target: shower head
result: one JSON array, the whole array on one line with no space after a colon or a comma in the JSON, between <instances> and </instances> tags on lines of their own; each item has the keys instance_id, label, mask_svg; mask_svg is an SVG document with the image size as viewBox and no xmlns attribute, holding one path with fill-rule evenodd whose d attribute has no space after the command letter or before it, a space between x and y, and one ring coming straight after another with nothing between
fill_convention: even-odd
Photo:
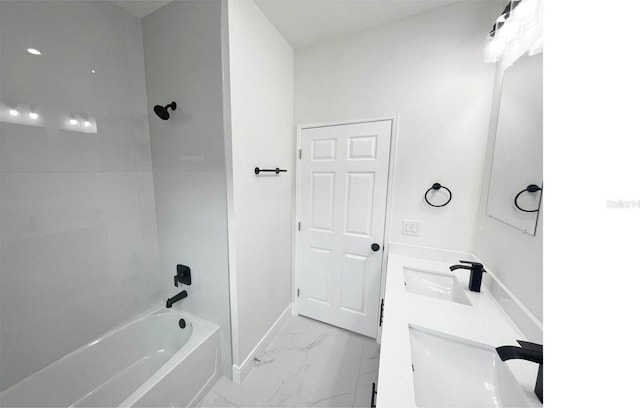
<instances>
[{"instance_id":1,"label":"shower head","mask_svg":"<svg viewBox=\"0 0 640 408\"><path fill-rule=\"evenodd\" d=\"M163 120L168 120L170 116L169 109L169 108L172 110L176 110L177 106L176 102L171 102L171 103L165 106L157 105L154 106L154 111L159 118Z\"/></svg>"}]
</instances>

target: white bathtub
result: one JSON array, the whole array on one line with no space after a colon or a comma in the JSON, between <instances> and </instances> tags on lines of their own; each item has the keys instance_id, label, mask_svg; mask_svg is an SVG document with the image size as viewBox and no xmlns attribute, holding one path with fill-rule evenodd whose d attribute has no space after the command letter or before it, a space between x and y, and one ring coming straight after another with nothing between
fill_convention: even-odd
<instances>
[{"instance_id":1,"label":"white bathtub","mask_svg":"<svg viewBox=\"0 0 640 408\"><path fill-rule=\"evenodd\" d=\"M184 313L166 309L161 309L143 316L109 333L66 356L0 393L0 407L193 407L220 376L220 334L217 326ZM184 329L179 327L179 319L185 319L186 325Z\"/></svg>"}]
</instances>

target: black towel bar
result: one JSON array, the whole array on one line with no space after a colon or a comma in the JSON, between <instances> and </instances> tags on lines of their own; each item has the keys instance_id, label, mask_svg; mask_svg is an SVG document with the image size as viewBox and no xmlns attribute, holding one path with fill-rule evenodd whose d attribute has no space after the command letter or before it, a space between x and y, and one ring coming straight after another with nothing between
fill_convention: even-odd
<instances>
[{"instance_id":1,"label":"black towel bar","mask_svg":"<svg viewBox=\"0 0 640 408\"><path fill-rule=\"evenodd\" d=\"M257 176L258 175L262 172L272 172L276 174L278 174L282 172L287 172L287 170L285 169L276 168L274 169L260 169L259 167L255 167L254 172Z\"/></svg>"}]
</instances>

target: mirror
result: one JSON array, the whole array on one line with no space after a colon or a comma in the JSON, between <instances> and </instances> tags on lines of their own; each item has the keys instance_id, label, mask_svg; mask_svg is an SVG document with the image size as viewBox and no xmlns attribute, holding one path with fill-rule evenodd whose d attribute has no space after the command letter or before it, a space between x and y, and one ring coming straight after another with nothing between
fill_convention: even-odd
<instances>
[{"instance_id":1,"label":"mirror","mask_svg":"<svg viewBox=\"0 0 640 408\"><path fill-rule=\"evenodd\" d=\"M543 166L542 150L543 142L543 125L542 98L543 94L542 53L532 56L523 56L504 72L489 190L487 209L488 215L531 235L535 236L543 192L535 187L542 188Z\"/></svg>"}]
</instances>

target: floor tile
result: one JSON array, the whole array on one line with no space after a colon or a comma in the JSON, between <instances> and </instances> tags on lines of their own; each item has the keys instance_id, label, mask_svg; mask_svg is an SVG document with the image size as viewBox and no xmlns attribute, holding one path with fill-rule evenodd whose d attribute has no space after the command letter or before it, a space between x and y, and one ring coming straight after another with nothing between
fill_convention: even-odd
<instances>
[{"instance_id":1,"label":"floor tile","mask_svg":"<svg viewBox=\"0 0 640 408\"><path fill-rule=\"evenodd\" d=\"M360 374L374 372L378 371L380 352L380 345L373 341L367 341L370 339L366 339L363 342L363 354L359 372Z\"/></svg>"},{"instance_id":2,"label":"floor tile","mask_svg":"<svg viewBox=\"0 0 640 408\"><path fill-rule=\"evenodd\" d=\"M354 407L371 407L372 382L377 384L378 370L370 372L361 374L358 379L353 406Z\"/></svg>"},{"instance_id":3,"label":"floor tile","mask_svg":"<svg viewBox=\"0 0 640 408\"><path fill-rule=\"evenodd\" d=\"M210 391L203 399L198 406L200 408L226 407L236 407L238 406L227 400L223 397L214 391Z\"/></svg>"},{"instance_id":4,"label":"floor tile","mask_svg":"<svg viewBox=\"0 0 640 408\"><path fill-rule=\"evenodd\" d=\"M320 322L300 316L291 316L261 355L257 356L263 363L254 367L241 384L235 384L223 376L203 401L203 407L210 406L265 407L269 406L296 407L306 406L333 407L351 407L355 402L361 404L370 397L371 378L377 378L377 368L379 356L379 347L375 340Z\"/></svg>"}]
</instances>

